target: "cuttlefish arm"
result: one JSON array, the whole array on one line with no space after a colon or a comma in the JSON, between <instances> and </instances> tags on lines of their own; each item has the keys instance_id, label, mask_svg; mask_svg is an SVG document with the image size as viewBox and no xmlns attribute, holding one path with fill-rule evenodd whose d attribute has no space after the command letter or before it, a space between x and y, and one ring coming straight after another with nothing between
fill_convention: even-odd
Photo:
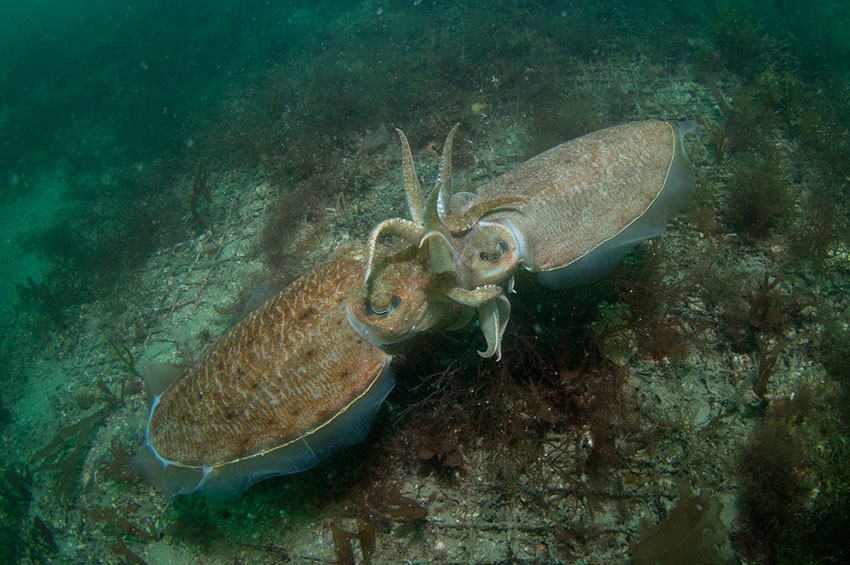
<instances>
[{"instance_id":1,"label":"cuttlefish arm","mask_svg":"<svg viewBox=\"0 0 850 565\"><path fill-rule=\"evenodd\" d=\"M369 255L363 280L367 286L376 272L384 267L376 261L374 252L381 236L387 235L401 238L419 250L421 257L434 275L445 275L431 289L432 296L442 296L444 300L478 312L480 322L488 347L482 354L489 356L500 354L500 341L511 310L503 292L519 264L524 247L516 243L506 227L483 220L494 213L514 210L523 198L511 195L484 200L474 197L465 199L468 205L452 206L463 198L455 200L451 192L452 152L453 139L460 124L455 124L448 134L441 153L436 182L426 200L419 183L408 140L402 131L398 130L402 152L402 174L410 219L393 218L380 223L372 230L369 240Z\"/></svg>"},{"instance_id":2,"label":"cuttlefish arm","mask_svg":"<svg viewBox=\"0 0 850 565\"><path fill-rule=\"evenodd\" d=\"M479 323L488 345L486 351L478 351L479 355L485 358L495 356L497 362L501 360L501 343L510 314L511 307L509 301L503 292L498 295L498 296L483 303L478 309Z\"/></svg>"},{"instance_id":3,"label":"cuttlefish arm","mask_svg":"<svg viewBox=\"0 0 850 565\"><path fill-rule=\"evenodd\" d=\"M487 342L487 350L477 352L483 357L490 357L495 355L498 362L501 358L501 342L510 314L510 303L506 297L502 288L494 285L488 285L471 291L455 287L446 292L447 296L456 302L477 310L480 326Z\"/></svg>"},{"instance_id":4,"label":"cuttlefish arm","mask_svg":"<svg viewBox=\"0 0 850 565\"><path fill-rule=\"evenodd\" d=\"M364 282L368 284L373 273L375 260L375 250L379 240L382 235L396 236L414 245L419 247L426 230L425 225L425 199L417 176L409 143L403 131L396 128L400 140L402 152L402 169L403 185L409 212L410 220L399 218L392 218L381 222L371 231L368 243L368 255L364 277ZM450 161L443 158L441 163L450 170Z\"/></svg>"},{"instance_id":5,"label":"cuttlefish arm","mask_svg":"<svg viewBox=\"0 0 850 565\"><path fill-rule=\"evenodd\" d=\"M378 241L381 235L387 235L399 237L414 245L418 246L424 234L424 230L422 226L414 221L398 218L391 218L380 223L371 231L368 243L368 254L364 278L364 284L369 284L375 264Z\"/></svg>"},{"instance_id":6,"label":"cuttlefish arm","mask_svg":"<svg viewBox=\"0 0 850 565\"><path fill-rule=\"evenodd\" d=\"M465 235L484 217L497 211L510 209L522 198L511 196L495 198L490 200L476 200L460 213L450 214L451 191L452 151L453 139L460 124L454 124L443 145L437 179L433 188L426 199L419 183L408 140L401 130L397 129L401 144L403 181L410 219L393 218L382 222L373 229L369 238L370 249L364 280L368 282L374 268L374 249L382 235L396 236L430 253L435 273L449 272L457 274L459 287L469 289L486 284L481 281L464 279L463 259L458 250L458 240ZM509 271L503 278L507 281L513 273Z\"/></svg>"},{"instance_id":7,"label":"cuttlefish arm","mask_svg":"<svg viewBox=\"0 0 850 565\"><path fill-rule=\"evenodd\" d=\"M411 150L407 138L401 129L395 128L400 139L402 150L402 161L403 183L409 210L411 221L420 226L424 225L424 196L416 173Z\"/></svg>"}]
</instances>

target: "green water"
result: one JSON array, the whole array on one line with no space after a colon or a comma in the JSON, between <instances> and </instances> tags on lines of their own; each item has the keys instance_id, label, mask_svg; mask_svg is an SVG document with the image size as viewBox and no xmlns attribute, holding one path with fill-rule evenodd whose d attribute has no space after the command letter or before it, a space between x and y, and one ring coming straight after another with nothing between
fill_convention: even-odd
<instances>
[{"instance_id":1,"label":"green water","mask_svg":"<svg viewBox=\"0 0 850 565\"><path fill-rule=\"evenodd\" d=\"M579 563L654 561L645 520L673 555L664 564L701 554L709 562L846 562L850 455L850 335L850 5L844 2L449 2L426 0L347 2L62 2L7 0L0 9L0 392L2 562L111 563L131 552L147 562L304 562L347 560L342 531L378 541L351 541L356 561ZM394 364L399 381L366 442L303 474L264 481L235 500L167 499L131 477L103 470L114 441L132 452L141 440L148 406L135 375L151 363L196 361L233 323L253 287L288 284L345 241L365 239L378 221L406 216L395 127L405 129L425 189L430 188L443 138L454 123L462 123L455 144L455 189L470 190L557 143L615 124L648 118L695 119L701 127L686 143L697 177L697 196L656 245L642 244L612 276L582 289L550 293L520 275L502 363L479 360L480 330L427 335L400 346ZM723 531L701 550L706 533L683 519L689 537L663 522L680 500L680 485L700 491L722 506ZM83 436L60 437L46 457L36 457L58 433L106 407ZM404 509L393 489L428 513L409 524ZM129 528L102 508L152 532Z\"/></svg>"}]
</instances>

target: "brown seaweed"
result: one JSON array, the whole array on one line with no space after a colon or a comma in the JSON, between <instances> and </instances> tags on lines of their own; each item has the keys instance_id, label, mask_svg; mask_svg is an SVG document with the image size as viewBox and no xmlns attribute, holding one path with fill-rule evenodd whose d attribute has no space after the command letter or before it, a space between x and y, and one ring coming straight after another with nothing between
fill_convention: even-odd
<instances>
[{"instance_id":1,"label":"brown seaweed","mask_svg":"<svg viewBox=\"0 0 850 565\"><path fill-rule=\"evenodd\" d=\"M58 552L58 547L56 543L52 532L45 522L39 517L37 516L33 518L33 531L32 538L33 542L49 552L49 553L54 554Z\"/></svg>"},{"instance_id":2,"label":"brown seaweed","mask_svg":"<svg viewBox=\"0 0 850 565\"><path fill-rule=\"evenodd\" d=\"M331 532L334 546L338 556L338 562L344 565L354 565L356 562L351 540L359 540L362 556L362 564L370 565L375 546L375 527L369 518L365 516L360 516L355 519L356 531L352 532L343 527L342 519L334 518L329 525Z\"/></svg>"},{"instance_id":3,"label":"brown seaweed","mask_svg":"<svg viewBox=\"0 0 850 565\"><path fill-rule=\"evenodd\" d=\"M134 375L142 380L142 376L136 367L135 358L130 348L125 345L116 339L107 339L108 344L112 350L115 356L118 360L130 374Z\"/></svg>"},{"instance_id":4,"label":"brown seaweed","mask_svg":"<svg viewBox=\"0 0 850 565\"><path fill-rule=\"evenodd\" d=\"M403 496L399 488L395 485L381 486L381 489L374 489L370 495L369 501L371 509L378 514L391 519L395 522L401 524L405 524L423 520L427 517L427 510L418 502L411 498Z\"/></svg>"},{"instance_id":5,"label":"brown seaweed","mask_svg":"<svg viewBox=\"0 0 850 565\"><path fill-rule=\"evenodd\" d=\"M108 478L120 482L132 482L138 479L137 474L130 468L130 462L132 454L126 450L117 437L113 437L109 449L112 460L102 460L99 470Z\"/></svg>"},{"instance_id":6,"label":"brown seaweed","mask_svg":"<svg viewBox=\"0 0 850 565\"><path fill-rule=\"evenodd\" d=\"M115 533L116 542L110 546L110 548L114 554L120 558L124 558L119 562L124 563L140 565L146 565L147 562L130 550L126 543L118 532Z\"/></svg>"},{"instance_id":7,"label":"brown seaweed","mask_svg":"<svg viewBox=\"0 0 850 565\"><path fill-rule=\"evenodd\" d=\"M87 451L86 450L93 433L118 406L114 403L109 403L96 412L67 427L60 429L51 441L33 456L30 463L34 465L41 463L36 469L37 471L54 470L59 472L56 481L54 491L59 499L71 501L74 482L77 472ZM66 454L66 447L69 442L73 445Z\"/></svg>"},{"instance_id":8,"label":"brown seaweed","mask_svg":"<svg viewBox=\"0 0 850 565\"><path fill-rule=\"evenodd\" d=\"M26 467L19 465L13 465L3 471L0 483L0 498L2 498L2 504L0 508L11 514L16 514L15 510L27 506L32 499L31 489L33 485L31 475Z\"/></svg>"},{"instance_id":9,"label":"brown seaweed","mask_svg":"<svg viewBox=\"0 0 850 565\"><path fill-rule=\"evenodd\" d=\"M139 540L146 541L152 541L158 539L158 533L155 524L148 519L141 525L135 524L119 514L115 509L101 506L94 506L89 509L88 515L89 519L100 522L117 529Z\"/></svg>"}]
</instances>

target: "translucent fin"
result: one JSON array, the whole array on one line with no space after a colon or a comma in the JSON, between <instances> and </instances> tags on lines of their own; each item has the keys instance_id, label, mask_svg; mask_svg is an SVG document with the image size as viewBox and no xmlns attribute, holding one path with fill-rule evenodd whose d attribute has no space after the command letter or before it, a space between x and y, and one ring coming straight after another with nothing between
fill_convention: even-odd
<instances>
[{"instance_id":1,"label":"translucent fin","mask_svg":"<svg viewBox=\"0 0 850 565\"><path fill-rule=\"evenodd\" d=\"M235 321L239 322L256 310L263 306L267 301L279 294L283 287L282 283L274 285L263 285L257 288L253 291L241 310Z\"/></svg>"},{"instance_id":2,"label":"translucent fin","mask_svg":"<svg viewBox=\"0 0 850 565\"><path fill-rule=\"evenodd\" d=\"M142 369L144 384L144 388L149 402L152 402L154 398L160 394L179 376L183 369L182 367L169 363L157 363L149 364Z\"/></svg>"}]
</instances>

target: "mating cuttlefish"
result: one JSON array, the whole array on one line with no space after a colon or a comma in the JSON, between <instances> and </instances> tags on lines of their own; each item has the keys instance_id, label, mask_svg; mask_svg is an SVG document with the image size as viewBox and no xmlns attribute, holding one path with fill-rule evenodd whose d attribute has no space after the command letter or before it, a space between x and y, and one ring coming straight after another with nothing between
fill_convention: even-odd
<instances>
[{"instance_id":1,"label":"mating cuttlefish","mask_svg":"<svg viewBox=\"0 0 850 565\"><path fill-rule=\"evenodd\" d=\"M564 289L599 277L612 268L636 243L663 233L667 220L687 203L694 191L694 173L681 141L696 125L692 122L641 121L601 130L552 148L472 192L453 193L451 185L451 149L457 125L451 130L443 147L437 179L427 199L421 190L408 141L400 129L404 186L411 219L388 219L375 226L367 242L346 244L238 324L191 367L153 396L143 443L133 462L139 473L169 495L199 490L212 495L234 495L264 478L306 470L340 448L363 440L377 411L394 384L389 355L382 347L426 331L462 327L476 314L488 347L480 355L501 357L501 340L509 317L514 274L520 266L537 273L543 285ZM378 240L393 235L405 243L389 248Z\"/></svg>"}]
</instances>

